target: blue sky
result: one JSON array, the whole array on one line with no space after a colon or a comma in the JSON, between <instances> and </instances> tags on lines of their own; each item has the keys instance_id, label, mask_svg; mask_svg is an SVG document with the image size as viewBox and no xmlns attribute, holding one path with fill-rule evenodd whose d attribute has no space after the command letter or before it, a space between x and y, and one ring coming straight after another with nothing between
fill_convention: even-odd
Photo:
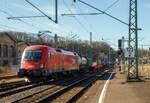
<instances>
[{"instance_id":1,"label":"blue sky","mask_svg":"<svg viewBox=\"0 0 150 103\"><path fill-rule=\"evenodd\" d=\"M74 17L68 16L61 16L61 14L66 13L70 13L70 10L71 10L72 13L94 13L99 12L82 4L78 2L73 4L72 0L58 0L59 5L59 9L58 24L53 23L53 22L46 18L40 18L22 19L24 22L16 20L8 20L9 15L16 16L29 16L42 15L41 13L36 10L31 6L24 0L0 0L0 29L1 31L6 30L18 31L36 33L41 30L49 30L53 32L53 34L56 33L61 36L67 37L72 33L73 35L76 34L78 35L80 39L85 40L89 40L89 32L93 32L93 40L96 41L100 41L103 39L102 38L112 45L112 47L117 46L117 40L121 38L123 36L128 37L128 27L125 25L105 15L89 16L78 16ZM150 17L150 0L137 0L138 2L138 27L143 29L141 30L143 31L139 31L139 43L142 44L150 44L149 41L150 31L149 33L150 23L149 19ZM127 23L128 23L129 13L129 0L120 0L106 12L118 18ZM48 15L54 18L54 14L55 9L54 2L56 0L28 0L37 6ZM102 10L104 10L114 2L117 0L82 0ZM5 11L5 14L4 12L1 11ZM8 14L6 14L7 11Z\"/></svg>"}]
</instances>

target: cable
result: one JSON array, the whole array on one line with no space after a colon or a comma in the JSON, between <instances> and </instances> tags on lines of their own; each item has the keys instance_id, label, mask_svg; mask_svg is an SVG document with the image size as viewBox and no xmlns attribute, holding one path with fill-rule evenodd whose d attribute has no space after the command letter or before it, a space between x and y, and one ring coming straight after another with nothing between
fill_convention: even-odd
<instances>
[{"instance_id":1,"label":"cable","mask_svg":"<svg viewBox=\"0 0 150 103\"><path fill-rule=\"evenodd\" d=\"M0 26L1 26L14 29L16 30L18 28L11 27L6 25L0 24Z\"/></svg>"},{"instance_id":2,"label":"cable","mask_svg":"<svg viewBox=\"0 0 150 103\"><path fill-rule=\"evenodd\" d=\"M51 17L46 14L41 10L37 7L27 0L24 0L28 3L41 13L46 17L52 21L55 22L57 22L51 18Z\"/></svg>"},{"instance_id":3,"label":"cable","mask_svg":"<svg viewBox=\"0 0 150 103\"><path fill-rule=\"evenodd\" d=\"M18 18L14 19L17 20L29 26L33 26L32 27L37 29L38 31L40 28L36 26L25 21ZM6 11L2 10L0 12L1 12L11 17L13 17L11 14ZM79 23L81 22L76 20L81 26L82 24L81 23ZM69 33L63 30L60 30L61 31L66 32L66 34ZM58 32L60 31L58 29ZM9 9L8 7L7 9ZM16 28L15 30L17 30ZM57 33L59 34L61 33L59 33ZM11 10L10 9L10 11L11 11ZM51 27L51 26L50 25L50 27ZM82 26L82 27L83 27L84 26ZM13 29L14 29L14 28L13 27Z\"/></svg>"},{"instance_id":4,"label":"cable","mask_svg":"<svg viewBox=\"0 0 150 103\"><path fill-rule=\"evenodd\" d=\"M80 13L76 14L61 14L62 16L66 16L73 15L71 16L76 15L96 15L105 14L103 13ZM116 4L119 0L116 1L105 9L104 12L108 11L108 10ZM80 10L79 5L76 5L78 6L78 10L79 8Z\"/></svg>"},{"instance_id":5,"label":"cable","mask_svg":"<svg viewBox=\"0 0 150 103\"><path fill-rule=\"evenodd\" d=\"M0 30L2 31L7 30L9 30L0 25Z\"/></svg>"},{"instance_id":6,"label":"cable","mask_svg":"<svg viewBox=\"0 0 150 103\"><path fill-rule=\"evenodd\" d=\"M66 16L71 15L69 16L76 15L99 15L104 13L79 13L77 14L62 14L60 15L65 16L68 15Z\"/></svg>"},{"instance_id":7,"label":"cable","mask_svg":"<svg viewBox=\"0 0 150 103\"><path fill-rule=\"evenodd\" d=\"M29 26L31 26L39 30L40 28L35 26L32 24L26 22L20 19L14 19L17 20ZM11 17L13 17L11 14L5 11L0 9L0 13L1 12Z\"/></svg>"},{"instance_id":8,"label":"cable","mask_svg":"<svg viewBox=\"0 0 150 103\"><path fill-rule=\"evenodd\" d=\"M105 12L109 10L111 8L118 2L121 0L117 0L114 2L104 10ZM78 3L77 2L77 6L80 11L82 12L84 11L80 8ZM93 28L93 27L89 22L85 22L90 26L88 27ZM85 17L84 15L83 17L85 21L88 21ZM102 14L104 13L100 13L98 14ZM92 12L91 14L93 15ZM98 13L93 13L96 14Z\"/></svg>"},{"instance_id":9,"label":"cable","mask_svg":"<svg viewBox=\"0 0 150 103\"><path fill-rule=\"evenodd\" d=\"M9 17L6 19L12 19L25 18L35 18L44 17L46 16L23 16L19 17Z\"/></svg>"},{"instance_id":10,"label":"cable","mask_svg":"<svg viewBox=\"0 0 150 103\"><path fill-rule=\"evenodd\" d=\"M24 23L24 24L29 25L39 30L40 29L42 28L37 27L32 24L26 22L18 18L26 18L37 17L48 17L46 16L45 16L46 14L44 16L27 16L17 17L13 17L12 15L8 15L12 17L8 17L8 19L18 20ZM30 2L28 0L24 0L35 8L39 10L38 11L42 12L42 14L45 12L43 12L35 6ZM46 26L46 28L47 28L47 27Z\"/></svg>"},{"instance_id":11,"label":"cable","mask_svg":"<svg viewBox=\"0 0 150 103\"><path fill-rule=\"evenodd\" d=\"M42 29L38 27L37 27L32 24L29 23L22 20L18 20L20 21L27 25L29 25L37 29L38 30Z\"/></svg>"},{"instance_id":12,"label":"cable","mask_svg":"<svg viewBox=\"0 0 150 103\"><path fill-rule=\"evenodd\" d=\"M89 26L91 30L91 27L93 30L93 26L90 24L85 16L83 16L84 19ZM79 5L77 4L78 9L82 12L83 12L83 10L79 8Z\"/></svg>"},{"instance_id":13,"label":"cable","mask_svg":"<svg viewBox=\"0 0 150 103\"><path fill-rule=\"evenodd\" d=\"M73 18L78 22L79 26L80 24L82 28L84 28L85 31L89 33L89 32L79 20L75 17ZM70 10L70 13L73 13L66 2L63 0L64 5L65 5L69 12Z\"/></svg>"},{"instance_id":14,"label":"cable","mask_svg":"<svg viewBox=\"0 0 150 103\"><path fill-rule=\"evenodd\" d=\"M111 8L118 2L121 0L116 0L116 1L106 8L104 11L105 12L109 10Z\"/></svg>"},{"instance_id":15,"label":"cable","mask_svg":"<svg viewBox=\"0 0 150 103\"><path fill-rule=\"evenodd\" d=\"M107 13L106 12L99 9L87 3L80 0L78 0L79 2L88 6L106 15L124 24L128 26L129 26L129 24L124 22L124 21L121 20Z\"/></svg>"},{"instance_id":16,"label":"cable","mask_svg":"<svg viewBox=\"0 0 150 103\"><path fill-rule=\"evenodd\" d=\"M1 12L9 16L13 16L11 15L7 12L1 9L0 8L0 12Z\"/></svg>"}]
</instances>

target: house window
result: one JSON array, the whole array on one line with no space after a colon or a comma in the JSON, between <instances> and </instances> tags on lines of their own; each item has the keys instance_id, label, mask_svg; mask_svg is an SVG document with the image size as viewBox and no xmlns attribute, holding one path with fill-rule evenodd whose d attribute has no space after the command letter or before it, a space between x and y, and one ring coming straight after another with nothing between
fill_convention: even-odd
<instances>
[{"instance_id":1,"label":"house window","mask_svg":"<svg viewBox=\"0 0 150 103\"><path fill-rule=\"evenodd\" d=\"M3 45L3 57L8 57L8 46L7 45Z\"/></svg>"},{"instance_id":2,"label":"house window","mask_svg":"<svg viewBox=\"0 0 150 103\"><path fill-rule=\"evenodd\" d=\"M14 57L14 47L12 46L10 46L9 51L9 55L10 57Z\"/></svg>"}]
</instances>

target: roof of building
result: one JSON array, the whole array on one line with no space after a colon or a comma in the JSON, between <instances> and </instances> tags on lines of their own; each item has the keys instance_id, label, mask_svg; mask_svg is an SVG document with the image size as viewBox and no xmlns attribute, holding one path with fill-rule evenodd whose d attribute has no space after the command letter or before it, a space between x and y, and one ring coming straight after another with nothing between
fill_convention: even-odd
<instances>
[{"instance_id":1,"label":"roof of building","mask_svg":"<svg viewBox=\"0 0 150 103\"><path fill-rule=\"evenodd\" d=\"M0 35L7 35L12 41L17 42L17 40L11 35L6 32L0 32Z\"/></svg>"}]
</instances>

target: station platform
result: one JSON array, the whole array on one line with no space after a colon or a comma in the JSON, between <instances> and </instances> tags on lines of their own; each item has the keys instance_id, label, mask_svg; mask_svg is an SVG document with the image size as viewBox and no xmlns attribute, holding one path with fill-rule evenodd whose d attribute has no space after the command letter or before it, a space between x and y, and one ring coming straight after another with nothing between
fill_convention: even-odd
<instances>
[{"instance_id":1,"label":"station platform","mask_svg":"<svg viewBox=\"0 0 150 103\"><path fill-rule=\"evenodd\" d=\"M119 70L118 69L114 69L113 71L108 73L102 78L98 79L88 91L84 94L82 99L76 102L79 103L150 103L150 81L140 82L127 82L126 79L127 75L125 74L121 74Z\"/></svg>"},{"instance_id":2,"label":"station platform","mask_svg":"<svg viewBox=\"0 0 150 103\"><path fill-rule=\"evenodd\" d=\"M104 95L102 103L150 103L150 81L142 82L126 82L126 79L127 75L125 74L121 74L120 71L116 70L114 73L114 75L110 80Z\"/></svg>"}]
</instances>

